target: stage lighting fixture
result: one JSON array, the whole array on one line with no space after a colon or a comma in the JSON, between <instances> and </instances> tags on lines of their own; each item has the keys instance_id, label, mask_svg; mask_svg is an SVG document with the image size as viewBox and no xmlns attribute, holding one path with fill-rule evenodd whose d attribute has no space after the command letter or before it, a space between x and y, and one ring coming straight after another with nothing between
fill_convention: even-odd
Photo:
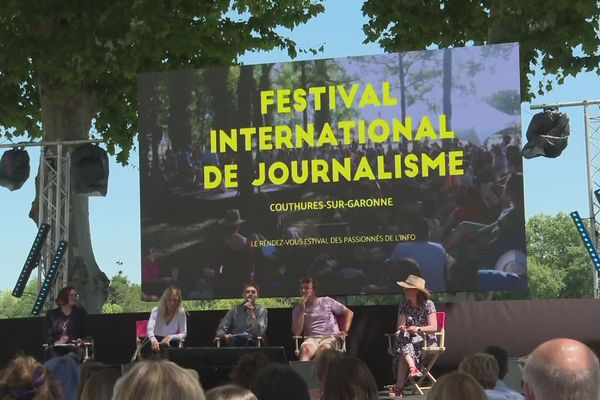
<instances>
[{"instance_id":1,"label":"stage lighting fixture","mask_svg":"<svg viewBox=\"0 0 600 400\"><path fill-rule=\"evenodd\" d=\"M557 108L548 108L541 112L534 115L529 125L526 133L527 143L522 150L522 154L524 158L528 159L540 156L551 158L557 158L567 146L568 138L570 133L569 120L568 116L564 113L559 112Z\"/></svg>"},{"instance_id":2,"label":"stage lighting fixture","mask_svg":"<svg viewBox=\"0 0 600 400\"><path fill-rule=\"evenodd\" d=\"M20 148L16 147L5 152L0 159L0 185L5 187L12 191L16 190L22 187L29 177L30 173L30 158L26 150L22 147Z\"/></svg>"},{"instance_id":3,"label":"stage lighting fixture","mask_svg":"<svg viewBox=\"0 0 600 400\"><path fill-rule=\"evenodd\" d=\"M61 264L61 261L67 248L68 243L65 240L60 241L54 257L39 292L31 312L31 314L35 316L39 316L55 278L59 268Z\"/></svg>"},{"instance_id":4,"label":"stage lighting fixture","mask_svg":"<svg viewBox=\"0 0 600 400\"><path fill-rule=\"evenodd\" d=\"M50 225L46 223L42 223L39 229L24 265L12 293L13 297L21 297L33 269L37 266L40 256L41 249L45 241L50 228Z\"/></svg>"},{"instance_id":5,"label":"stage lighting fixture","mask_svg":"<svg viewBox=\"0 0 600 400\"><path fill-rule=\"evenodd\" d=\"M89 196L106 196L109 173L109 167L108 156L105 150L97 145L90 143L79 145L71 154L71 170L73 187L76 193L85 194Z\"/></svg>"},{"instance_id":6,"label":"stage lighting fixture","mask_svg":"<svg viewBox=\"0 0 600 400\"><path fill-rule=\"evenodd\" d=\"M596 198L596 199L600 205L600 189L598 189L593 192Z\"/></svg>"},{"instance_id":7,"label":"stage lighting fixture","mask_svg":"<svg viewBox=\"0 0 600 400\"><path fill-rule=\"evenodd\" d=\"M569 214L573 220L582 239L585 247L594 265L600 274L600 259L596 250L595 245L591 240L588 232L578 212L575 211Z\"/></svg>"}]
</instances>

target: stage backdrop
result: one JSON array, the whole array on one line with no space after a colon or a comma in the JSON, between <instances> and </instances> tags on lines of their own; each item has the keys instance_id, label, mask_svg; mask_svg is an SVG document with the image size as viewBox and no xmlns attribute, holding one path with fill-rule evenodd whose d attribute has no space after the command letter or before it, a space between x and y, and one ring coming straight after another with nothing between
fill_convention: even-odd
<instances>
[{"instance_id":1,"label":"stage backdrop","mask_svg":"<svg viewBox=\"0 0 600 400\"><path fill-rule=\"evenodd\" d=\"M319 293L329 295L396 293L399 289L395 282L411 274L422 274L432 292L523 289L527 287L522 178L518 44L488 46L260 65L219 67L202 70L143 74L139 77L139 107L142 244L142 287L145 299L154 300L169 283L181 286L186 300L239 297L244 282L255 281L261 286L261 296L298 296L298 278L311 275L319 280Z\"/></svg>"}]
</instances>

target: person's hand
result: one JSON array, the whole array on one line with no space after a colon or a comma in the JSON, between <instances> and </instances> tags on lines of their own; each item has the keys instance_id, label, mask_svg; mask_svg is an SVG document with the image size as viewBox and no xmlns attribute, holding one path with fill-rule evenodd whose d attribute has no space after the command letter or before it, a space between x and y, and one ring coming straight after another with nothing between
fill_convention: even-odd
<instances>
[{"instance_id":1,"label":"person's hand","mask_svg":"<svg viewBox=\"0 0 600 400\"><path fill-rule=\"evenodd\" d=\"M401 333L405 332L406 328L407 327L403 324L399 326L398 327L397 331Z\"/></svg>"},{"instance_id":2,"label":"person's hand","mask_svg":"<svg viewBox=\"0 0 600 400\"><path fill-rule=\"evenodd\" d=\"M420 332L420 327L412 325L410 326L405 328L406 331L410 333L415 333Z\"/></svg>"},{"instance_id":3,"label":"person's hand","mask_svg":"<svg viewBox=\"0 0 600 400\"><path fill-rule=\"evenodd\" d=\"M171 336L166 336L161 340L160 344L167 346L169 346L172 339Z\"/></svg>"},{"instance_id":4,"label":"person's hand","mask_svg":"<svg viewBox=\"0 0 600 400\"><path fill-rule=\"evenodd\" d=\"M61 336L58 342L58 343L63 344L67 343L69 339L69 337L65 335L66 336Z\"/></svg>"},{"instance_id":5,"label":"person's hand","mask_svg":"<svg viewBox=\"0 0 600 400\"><path fill-rule=\"evenodd\" d=\"M304 314L306 311L307 302L308 298L304 296L303 295L300 299L299 306L300 304L300 309Z\"/></svg>"},{"instance_id":6,"label":"person's hand","mask_svg":"<svg viewBox=\"0 0 600 400\"><path fill-rule=\"evenodd\" d=\"M151 347L153 351L159 351L160 349L160 345L158 341L154 341L154 343L153 341Z\"/></svg>"},{"instance_id":7,"label":"person's hand","mask_svg":"<svg viewBox=\"0 0 600 400\"><path fill-rule=\"evenodd\" d=\"M343 330L339 332L339 336L343 338L347 337L348 336L348 332L344 330Z\"/></svg>"},{"instance_id":8,"label":"person's hand","mask_svg":"<svg viewBox=\"0 0 600 400\"><path fill-rule=\"evenodd\" d=\"M229 342L230 338L231 340L232 335L227 333L222 336L223 341L224 340L226 341L224 342Z\"/></svg>"}]
</instances>

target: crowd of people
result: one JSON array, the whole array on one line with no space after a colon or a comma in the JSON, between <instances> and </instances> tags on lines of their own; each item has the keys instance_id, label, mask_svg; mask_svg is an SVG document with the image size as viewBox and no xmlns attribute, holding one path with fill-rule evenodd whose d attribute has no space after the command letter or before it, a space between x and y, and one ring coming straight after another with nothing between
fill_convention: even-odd
<instances>
[{"instance_id":1,"label":"crowd of people","mask_svg":"<svg viewBox=\"0 0 600 400\"><path fill-rule=\"evenodd\" d=\"M320 387L311 391L302 376L288 365L273 363L262 353L247 353L240 357L230 375L228 384L204 391L198 371L185 369L166 359L163 348L180 344L187 335L187 315L181 304L181 291L174 287L167 288L151 313L147 329L149 344L144 359L124 368L83 360L81 356L81 338L87 335L85 309L77 305L78 289L71 287L62 288L55 300L57 308L47 313L43 326L47 358L43 365L31 357L18 355L0 374L0 400L150 399L267 400L273 399L374 400L380 396L401 398L424 373L423 343L436 347L435 334L438 330L435 307L423 276L410 275L396 284L403 289L405 300L399 305L392 366L397 380L385 393L379 392L373 375L362 360L341 351L341 344L352 327L353 311L332 298L317 296L318 284L315 278L307 277L300 280L300 300L292 312L292 334L305 338L297 354L300 361L315 360L314 371ZM586 345L573 339L559 338L542 343L527 357L523 371L522 392L512 389L503 381L508 371L508 353L498 346L489 346L482 351L465 357L456 370L441 377L426 395L431 400L469 399L510 400L598 400L600 396L600 367L597 356ZM267 328L267 310L258 304L260 289L256 284L245 284L242 293L243 303L230 309L217 329L216 338L229 346L240 347L256 346Z\"/></svg>"},{"instance_id":2,"label":"crowd of people","mask_svg":"<svg viewBox=\"0 0 600 400\"><path fill-rule=\"evenodd\" d=\"M374 167L378 157L384 157L386 164L393 163L394 155L425 154L434 158L442 151L463 151L463 176L434 176L406 179L309 184L274 192L256 192L247 204L231 200L226 205L239 205L219 215L197 215L207 226L219 219L216 232L202 233L205 246L196 250L203 261L201 265L186 265L181 260L173 267L172 255L162 257L162 271L156 268L157 260L149 257L144 264L142 286L149 296L160 295L156 291L172 283L169 271L178 267L189 279L180 279L186 299L224 298L233 295L231 283L258 282L267 296L289 296L299 278L308 275L318 278L325 292L339 294L390 293L390 284L395 285L394 274L405 259L410 258L418 262L432 292L506 290L526 289L527 282L523 194L522 160L516 136L506 135L480 145L456 140L444 144L433 141L385 144L373 144L301 149L284 149L254 156L267 163L318 158L329 160L350 157L356 161L365 156ZM278 202L362 199L393 198L393 207L348 208L273 212L268 206ZM378 235L412 235L410 240L315 244L303 246L275 244L250 245L261 240L375 236ZM195 165L183 169L189 172L215 162L199 159L195 162L172 162L178 158L169 152L170 162L163 162L166 176L178 176L178 164ZM224 154L220 163L234 162L230 155ZM172 247L170 243L163 243L161 248Z\"/></svg>"}]
</instances>

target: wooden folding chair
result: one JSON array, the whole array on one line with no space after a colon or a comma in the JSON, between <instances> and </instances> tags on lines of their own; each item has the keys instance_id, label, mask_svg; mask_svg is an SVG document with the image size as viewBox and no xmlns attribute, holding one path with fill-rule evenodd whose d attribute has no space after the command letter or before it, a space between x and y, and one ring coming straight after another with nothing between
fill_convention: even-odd
<instances>
[{"instance_id":1,"label":"wooden folding chair","mask_svg":"<svg viewBox=\"0 0 600 400\"><path fill-rule=\"evenodd\" d=\"M424 334L424 344L422 352L425 365L422 371L423 377L408 377L408 385L413 392L423 395L425 391L430 389L436 381L435 377L430 373L438 359L445 351L445 326L446 312L436 312L437 326L437 331L433 333L437 339L437 345L429 343L429 334ZM385 334L388 341L388 352L392 357L395 351L393 344L394 334Z\"/></svg>"}]
</instances>

